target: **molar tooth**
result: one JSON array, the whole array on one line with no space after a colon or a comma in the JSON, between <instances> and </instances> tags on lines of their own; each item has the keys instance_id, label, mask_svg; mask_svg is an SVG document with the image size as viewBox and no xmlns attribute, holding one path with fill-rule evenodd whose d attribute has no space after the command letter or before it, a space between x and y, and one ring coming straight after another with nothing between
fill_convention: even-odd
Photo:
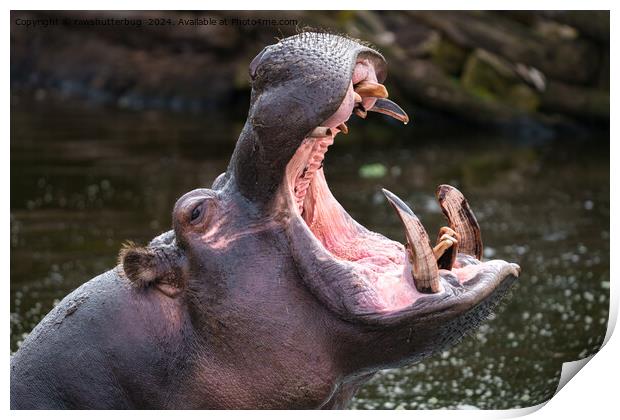
<instances>
[{"instance_id":1,"label":"molar tooth","mask_svg":"<svg viewBox=\"0 0 620 420\"><path fill-rule=\"evenodd\" d=\"M423 226L417 217L409 207L400 199L396 195L385 189L382 190L388 201L394 209L404 225L406 238L407 238L406 251L412 267L412 275L417 291L424 293L436 293L440 291L441 287L437 263L430 244L429 238Z\"/></svg>"},{"instance_id":2,"label":"molar tooth","mask_svg":"<svg viewBox=\"0 0 620 420\"><path fill-rule=\"evenodd\" d=\"M439 186L436 191L436 196L443 213L452 229L460 235L458 247L459 252L472 256L479 260L482 258L483 250L480 228L475 216L463 194L459 190L449 185L445 184Z\"/></svg>"},{"instance_id":3,"label":"molar tooth","mask_svg":"<svg viewBox=\"0 0 620 420\"><path fill-rule=\"evenodd\" d=\"M388 97L388 92L384 85L368 81L363 81L354 86L354 91L358 94L363 98L365 97L386 98Z\"/></svg>"}]
</instances>

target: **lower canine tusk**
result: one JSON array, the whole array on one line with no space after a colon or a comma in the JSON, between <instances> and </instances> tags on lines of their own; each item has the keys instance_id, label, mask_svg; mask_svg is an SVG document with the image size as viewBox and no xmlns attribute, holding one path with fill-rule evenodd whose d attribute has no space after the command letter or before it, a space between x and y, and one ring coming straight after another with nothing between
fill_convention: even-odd
<instances>
[{"instance_id":1,"label":"lower canine tusk","mask_svg":"<svg viewBox=\"0 0 620 420\"><path fill-rule=\"evenodd\" d=\"M459 234L459 252L472 256L479 260L482 258L483 250L480 228L475 216L463 194L455 188L449 185L444 184L439 186L436 192L436 196L443 213L452 229Z\"/></svg>"},{"instance_id":2,"label":"lower canine tusk","mask_svg":"<svg viewBox=\"0 0 620 420\"><path fill-rule=\"evenodd\" d=\"M419 220L408 206L394 194L383 188L383 193L398 215L404 226L407 240L406 251L412 267L412 275L416 289L420 292L425 293L436 293L441 291L441 287L437 263L427 234L423 226Z\"/></svg>"}]
</instances>

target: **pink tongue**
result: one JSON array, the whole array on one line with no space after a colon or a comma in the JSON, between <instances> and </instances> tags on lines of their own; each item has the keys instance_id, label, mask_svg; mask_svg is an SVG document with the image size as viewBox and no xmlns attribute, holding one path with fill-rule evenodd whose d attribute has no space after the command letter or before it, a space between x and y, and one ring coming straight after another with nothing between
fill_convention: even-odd
<instances>
[{"instance_id":1,"label":"pink tongue","mask_svg":"<svg viewBox=\"0 0 620 420\"><path fill-rule=\"evenodd\" d=\"M314 234L334 256L351 261L359 261L363 260L374 265L381 266L404 263L404 249L400 244L368 230L353 219L333 196L326 182L323 169L319 169L314 175L314 179L308 191L308 196L306 200L307 205L304 209L304 218Z\"/></svg>"},{"instance_id":2,"label":"pink tongue","mask_svg":"<svg viewBox=\"0 0 620 420\"><path fill-rule=\"evenodd\" d=\"M313 234L334 257L354 264L363 274L360 285L365 284L376 293L382 304L382 310L393 310L405 307L413 303L422 294L418 293L412 285L412 280L406 281L403 276L405 265L405 253L402 245L367 229L355 221L334 198L326 182L323 169L319 169L315 174L306 198L303 216Z\"/></svg>"}]
</instances>

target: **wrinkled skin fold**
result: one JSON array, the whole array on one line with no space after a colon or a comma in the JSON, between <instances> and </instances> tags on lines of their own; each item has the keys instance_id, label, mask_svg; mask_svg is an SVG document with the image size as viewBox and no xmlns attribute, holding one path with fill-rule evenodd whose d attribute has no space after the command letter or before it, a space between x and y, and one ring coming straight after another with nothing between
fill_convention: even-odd
<instances>
[{"instance_id":1,"label":"wrinkled skin fold","mask_svg":"<svg viewBox=\"0 0 620 420\"><path fill-rule=\"evenodd\" d=\"M482 262L481 230L463 193L446 184L437 188L437 198L448 223L438 233L435 245L409 205L385 189L386 200L403 225L404 243L389 239L358 224L330 193L324 169L326 152L346 133L349 118L374 118L377 112L407 123L410 116L388 97L386 61L377 51L358 41L330 34L303 33L264 48L249 65L252 93L248 117L226 172L216 179L211 188L195 189L177 200L172 213L173 230L158 236L145 247L128 244L121 250L117 267L85 283L56 306L26 339L11 361L11 408L345 408L357 390L379 370L414 363L448 347L483 322L519 275L519 266L500 260Z\"/></svg>"}]
</instances>

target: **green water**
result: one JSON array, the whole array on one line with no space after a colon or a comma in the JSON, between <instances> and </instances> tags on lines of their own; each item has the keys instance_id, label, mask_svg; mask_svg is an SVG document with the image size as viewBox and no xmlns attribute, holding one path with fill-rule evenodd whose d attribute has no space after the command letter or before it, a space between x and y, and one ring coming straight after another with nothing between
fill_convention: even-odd
<instances>
[{"instance_id":1,"label":"green water","mask_svg":"<svg viewBox=\"0 0 620 420\"><path fill-rule=\"evenodd\" d=\"M512 295L486 324L453 349L409 368L382 372L358 393L352 408L504 408L530 406L548 399L555 391L562 363L589 355L598 349L606 332L609 297L609 135L578 141L566 138L545 142L516 142L504 136L439 126L389 124L376 116L370 121L353 121L349 136L339 136L325 159L326 177L335 196L354 218L366 226L402 241L400 224L380 193L380 187L388 188L410 203L431 233L443 223L432 193L439 183L452 183L466 193L481 225L487 258L501 258L519 263L524 271ZM178 197L193 188L207 186L224 170L243 122L243 114L208 117L126 112L61 102L35 102L13 95L11 121L11 352L16 351L24 337L62 297L88 279L114 266L121 243L129 239L142 244L169 228L171 208Z\"/></svg>"}]
</instances>

